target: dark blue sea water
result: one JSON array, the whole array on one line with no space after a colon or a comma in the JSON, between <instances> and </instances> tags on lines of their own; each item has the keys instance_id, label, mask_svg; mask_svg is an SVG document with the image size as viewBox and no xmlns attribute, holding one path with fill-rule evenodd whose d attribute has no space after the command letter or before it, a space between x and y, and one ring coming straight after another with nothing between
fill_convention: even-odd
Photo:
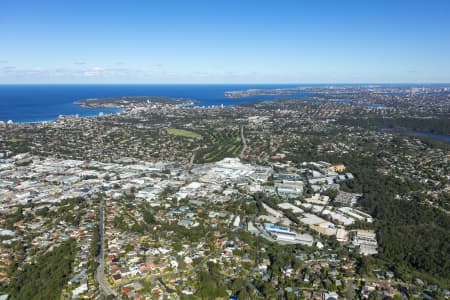
<instances>
[{"instance_id":1,"label":"dark blue sea water","mask_svg":"<svg viewBox=\"0 0 450 300\"><path fill-rule=\"evenodd\" d=\"M31 85L0 85L0 120L6 121L11 119L15 122L31 122L53 120L60 115L70 115L91 116L96 115L100 112L109 113L118 111L118 109L94 108L84 108L72 103L78 99L123 96L162 96L191 98L198 101L197 105L203 106L218 105L231 105L249 101L291 97L294 95L260 96L230 99L224 96L224 91L258 88L262 89L271 88L280 88L293 87L299 85L243 85L227 85L223 84L199 85L122 85L105 84L101 85L88 84L80 85L63 85L33 84ZM301 96L306 93L300 93L295 96Z\"/></svg>"},{"instance_id":2,"label":"dark blue sea water","mask_svg":"<svg viewBox=\"0 0 450 300\"><path fill-rule=\"evenodd\" d=\"M428 132L420 131L413 131L413 135L414 134L421 136L428 137L441 140L448 142L450 142L450 135L443 134L437 133Z\"/></svg>"},{"instance_id":3,"label":"dark blue sea water","mask_svg":"<svg viewBox=\"0 0 450 300\"><path fill-rule=\"evenodd\" d=\"M426 137L441 140L446 142L450 142L450 135L439 133L431 132L416 130L405 128L382 128L382 131L387 131L396 132L413 135L418 136Z\"/></svg>"}]
</instances>

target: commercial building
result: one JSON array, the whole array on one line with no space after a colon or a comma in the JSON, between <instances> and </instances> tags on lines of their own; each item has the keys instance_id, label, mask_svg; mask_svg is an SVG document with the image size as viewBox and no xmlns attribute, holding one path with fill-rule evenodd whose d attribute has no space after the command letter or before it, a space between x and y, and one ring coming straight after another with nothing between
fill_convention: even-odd
<instances>
[{"instance_id":1,"label":"commercial building","mask_svg":"<svg viewBox=\"0 0 450 300\"><path fill-rule=\"evenodd\" d=\"M278 204L278 206L279 208L287 210L291 210L294 214L300 214L304 212L304 210L290 203L286 202Z\"/></svg>"},{"instance_id":2,"label":"commercial building","mask_svg":"<svg viewBox=\"0 0 450 300\"><path fill-rule=\"evenodd\" d=\"M291 232L289 228L289 227L284 226L280 226L269 223L264 223L264 228L271 236L277 240L288 241L295 241L296 237L297 236L295 232Z\"/></svg>"},{"instance_id":3,"label":"commercial building","mask_svg":"<svg viewBox=\"0 0 450 300\"><path fill-rule=\"evenodd\" d=\"M291 197L298 197L302 195L303 193L303 182L299 181L298 182L294 182L287 184L288 183L276 184L275 188L276 192L279 196L286 197L284 196Z\"/></svg>"},{"instance_id":4,"label":"commercial building","mask_svg":"<svg viewBox=\"0 0 450 300\"><path fill-rule=\"evenodd\" d=\"M361 198L361 195L360 194L350 193L342 191L339 191L334 201L343 205L352 207L356 205L357 201Z\"/></svg>"},{"instance_id":5,"label":"commercial building","mask_svg":"<svg viewBox=\"0 0 450 300\"><path fill-rule=\"evenodd\" d=\"M376 234L374 231L370 230L357 230L351 232L352 240L352 244L355 246L359 247L360 253L364 255L373 255L378 253L377 248L378 244L377 246Z\"/></svg>"}]
</instances>

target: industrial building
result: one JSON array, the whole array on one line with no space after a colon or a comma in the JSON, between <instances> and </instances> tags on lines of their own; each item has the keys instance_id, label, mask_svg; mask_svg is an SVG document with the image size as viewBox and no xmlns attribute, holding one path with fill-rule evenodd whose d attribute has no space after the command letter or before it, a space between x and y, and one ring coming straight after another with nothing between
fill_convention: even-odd
<instances>
[{"instance_id":1,"label":"industrial building","mask_svg":"<svg viewBox=\"0 0 450 300\"><path fill-rule=\"evenodd\" d=\"M378 253L377 248L376 232L369 230L357 230L351 232L352 240L352 244L355 246L359 247L360 253L364 255L373 255Z\"/></svg>"}]
</instances>

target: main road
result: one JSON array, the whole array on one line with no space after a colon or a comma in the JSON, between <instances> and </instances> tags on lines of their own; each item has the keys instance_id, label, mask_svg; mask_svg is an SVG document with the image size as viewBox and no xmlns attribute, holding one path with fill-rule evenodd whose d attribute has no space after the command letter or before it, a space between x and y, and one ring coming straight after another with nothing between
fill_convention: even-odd
<instances>
[{"instance_id":1,"label":"main road","mask_svg":"<svg viewBox=\"0 0 450 300\"><path fill-rule=\"evenodd\" d=\"M100 245L99 252L96 258L98 265L97 269L95 273L94 277L100 288L104 296L108 296L113 295L111 296L117 297L117 295L110 285L104 273L105 268L104 259L104 218L103 201L104 203L103 197L101 197L99 207L99 241Z\"/></svg>"}]
</instances>

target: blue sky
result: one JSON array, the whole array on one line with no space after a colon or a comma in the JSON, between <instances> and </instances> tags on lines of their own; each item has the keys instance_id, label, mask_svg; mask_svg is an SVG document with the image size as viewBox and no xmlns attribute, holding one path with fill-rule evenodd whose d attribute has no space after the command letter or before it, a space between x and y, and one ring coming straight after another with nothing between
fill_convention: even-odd
<instances>
[{"instance_id":1,"label":"blue sky","mask_svg":"<svg viewBox=\"0 0 450 300\"><path fill-rule=\"evenodd\" d=\"M313 1L291 0L177 0L134 0L120 1L110 0L34 1L0 1L0 83L354 83L411 83L450 82L450 1L378 0L374 1L318 0Z\"/></svg>"}]
</instances>

